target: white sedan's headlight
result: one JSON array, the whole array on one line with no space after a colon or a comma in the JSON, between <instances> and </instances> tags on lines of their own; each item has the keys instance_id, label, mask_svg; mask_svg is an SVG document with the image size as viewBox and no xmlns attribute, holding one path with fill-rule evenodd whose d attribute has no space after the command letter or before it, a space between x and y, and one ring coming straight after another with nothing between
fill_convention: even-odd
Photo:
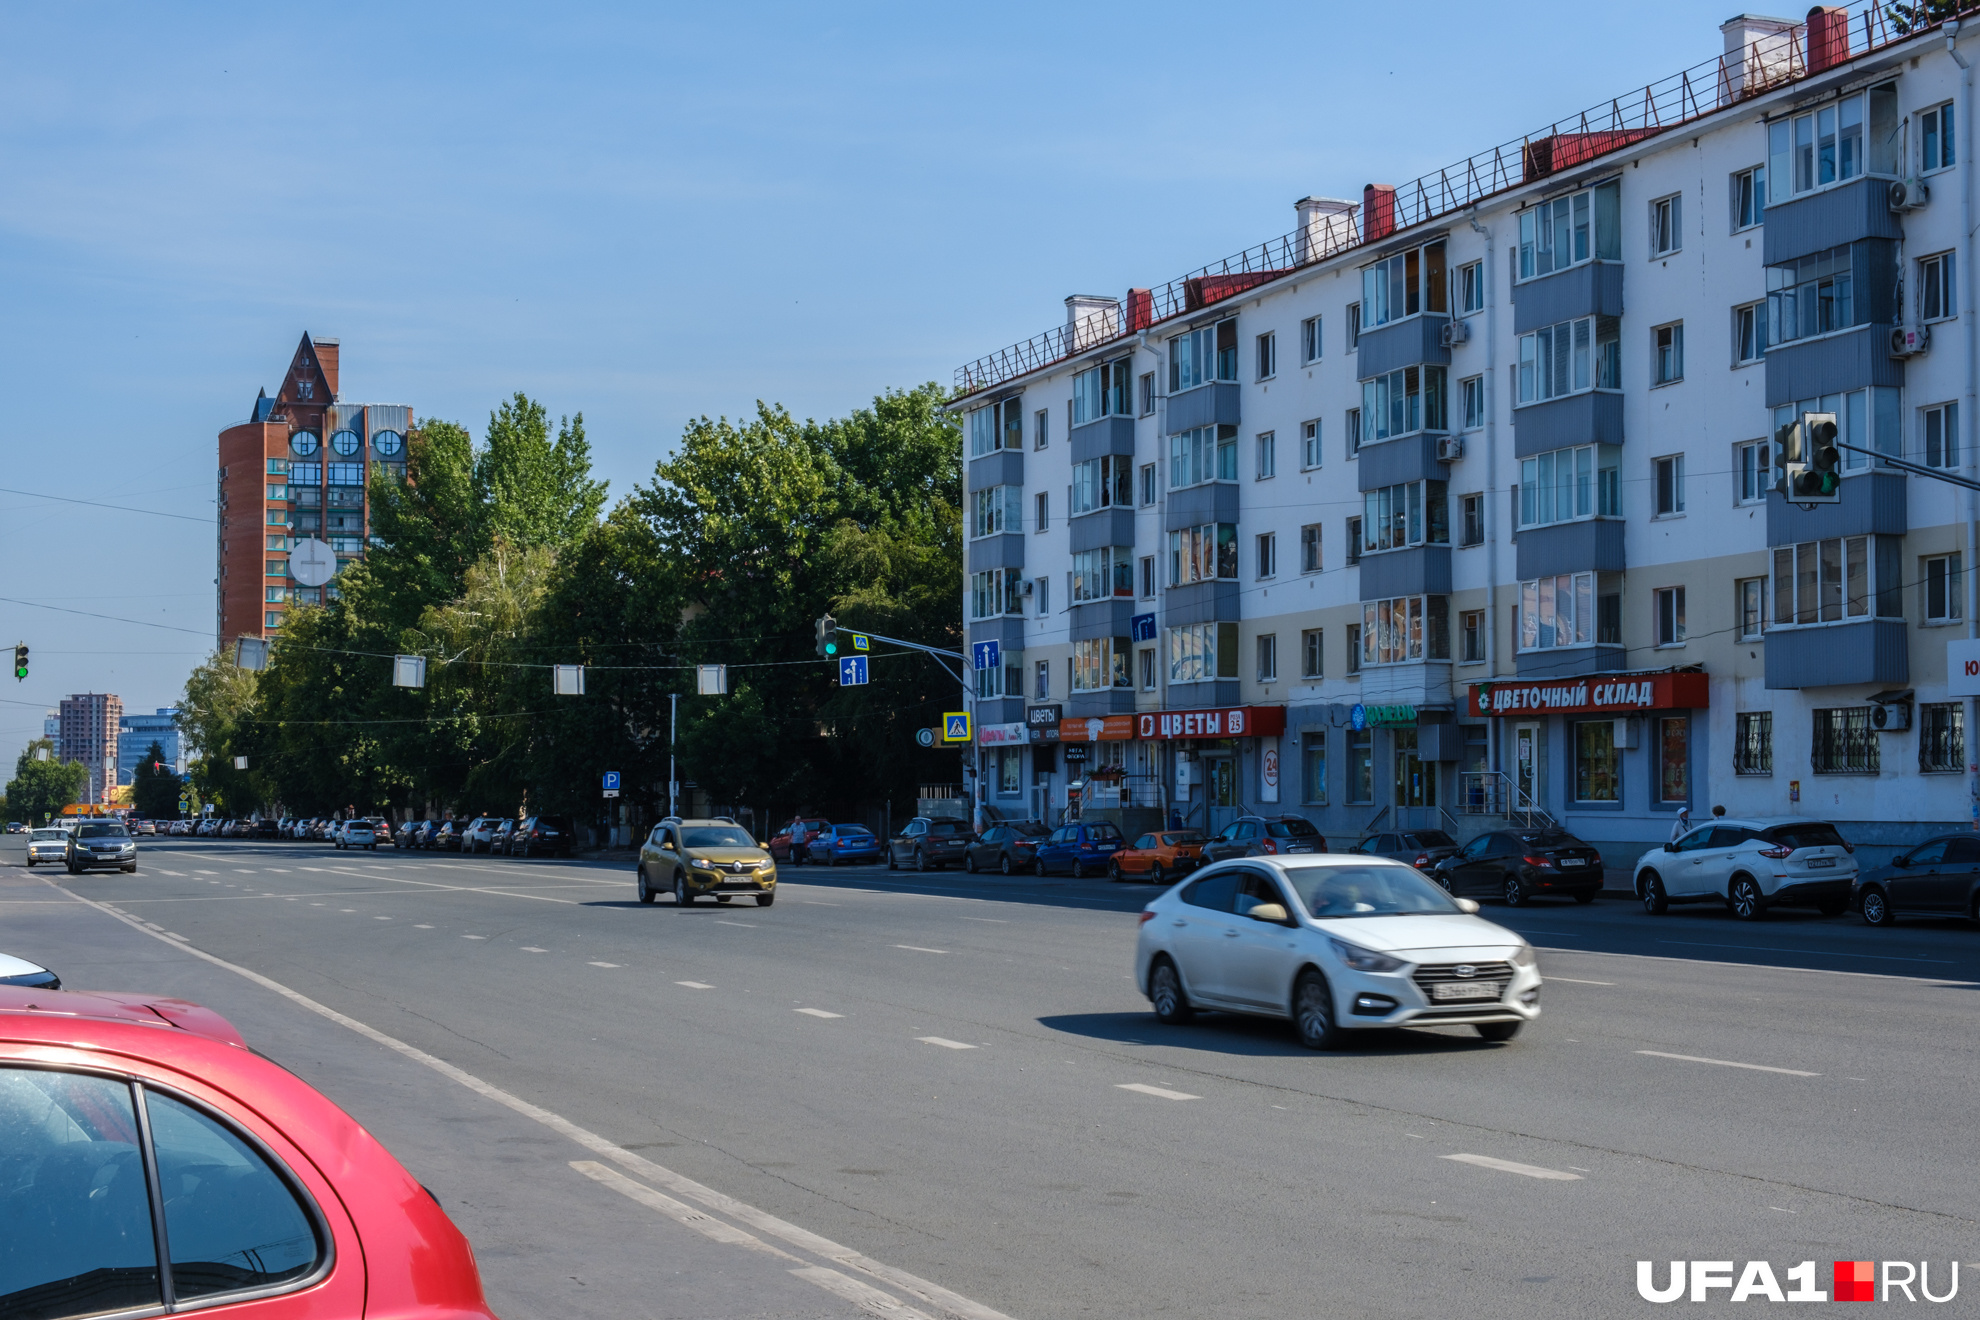
<instances>
[{"instance_id":1,"label":"white sedan's headlight","mask_svg":"<svg viewBox=\"0 0 1980 1320\"><path fill-rule=\"evenodd\" d=\"M1396 972L1407 966L1405 962L1384 954L1355 945L1337 938L1330 937L1330 944L1335 952L1349 968L1362 972L1383 973Z\"/></svg>"},{"instance_id":2,"label":"white sedan's headlight","mask_svg":"<svg viewBox=\"0 0 1980 1320\"><path fill-rule=\"evenodd\" d=\"M1533 967L1537 965L1537 958L1532 945L1523 943L1512 955L1510 959L1511 963L1520 967Z\"/></svg>"}]
</instances>

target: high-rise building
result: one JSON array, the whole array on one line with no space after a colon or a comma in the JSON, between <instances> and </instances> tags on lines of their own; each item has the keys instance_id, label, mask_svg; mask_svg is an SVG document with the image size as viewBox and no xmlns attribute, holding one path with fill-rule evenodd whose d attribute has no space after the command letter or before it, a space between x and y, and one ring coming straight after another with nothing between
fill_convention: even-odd
<instances>
[{"instance_id":1,"label":"high-rise building","mask_svg":"<svg viewBox=\"0 0 1980 1320\"><path fill-rule=\"evenodd\" d=\"M90 803L104 802L117 785L120 733L123 722L122 700L114 694L74 694L60 702L56 755L61 761L81 763L90 771L83 799Z\"/></svg>"},{"instance_id":2,"label":"high-rise building","mask_svg":"<svg viewBox=\"0 0 1980 1320\"><path fill-rule=\"evenodd\" d=\"M120 747L118 759L118 782L126 786L133 782L136 768L154 742L159 744L164 753L164 766L175 774L184 773L179 729L175 723L176 709L159 709L153 714L129 714L124 717L120 730Z\"/></svg>"},{"instance_id":3,"label":"high-rise building","mask_svg":"<svg viewBox=\"0 0 1980 1320\"><path fill-rule=\"evenodd\" d=\"M340 568L360 555L370 531L365 479L372 466L383 466L389 475L403 476L411 411L409 406L345 403L339 397L339 342L303 336L274 398L261 391L248 420L224 429L218 438L216 641L224 649L240 636L268 637L277 633L290 604L321 604L336 586L298 586L289 575L289 551L296 539L315 538L329 542Z\"/></svg>"}]
</instances>

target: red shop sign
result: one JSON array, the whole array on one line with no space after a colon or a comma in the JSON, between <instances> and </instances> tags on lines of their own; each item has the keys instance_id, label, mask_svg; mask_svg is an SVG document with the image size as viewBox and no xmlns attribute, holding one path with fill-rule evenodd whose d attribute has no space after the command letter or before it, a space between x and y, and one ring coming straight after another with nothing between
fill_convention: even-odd
<instances>
[{"instance_id":1,"label":"red shop sign","mask_svg":"<svg viewBox=\"0 0 1980 1320\"><path fill-rule=\"evenodd\" d=\"M1136 716L1136 737L1159 740L1277 736L1283 734L1285 725L1285 710L1283 706L1263 706L1184 711L1145 712Z\"/></svg>"},{"instance_id":2,"label":"red shop sign","mask_svg":"<svg viewBox=\"0 0 1980 1320\"><path fill-rule=\"evenodd\" d=\"M1505 716L1523 714L1627 713L1636 710L1698 708L1709 707L1709 678L1702 672L1602 675L1571 679L1509 681L1470 684L1467 713L1473 716Z\"/></svg>"}]
</instances>

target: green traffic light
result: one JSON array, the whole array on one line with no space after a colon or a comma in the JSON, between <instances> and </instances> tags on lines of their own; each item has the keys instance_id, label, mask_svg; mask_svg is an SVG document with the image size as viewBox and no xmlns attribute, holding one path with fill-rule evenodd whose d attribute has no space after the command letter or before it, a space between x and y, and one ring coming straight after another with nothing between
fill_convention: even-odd
<instances>
[{"instance_id":1,"label":"green traffic light","mask_svg":"<svg viewBox=\"0 0 1980 1320\"><path fill-rule=\"evenodd\" d=\"M828 657L836 654L838 648L835 642L827 642L825 648L826 653Z\"/></svg>"}]
</instances>

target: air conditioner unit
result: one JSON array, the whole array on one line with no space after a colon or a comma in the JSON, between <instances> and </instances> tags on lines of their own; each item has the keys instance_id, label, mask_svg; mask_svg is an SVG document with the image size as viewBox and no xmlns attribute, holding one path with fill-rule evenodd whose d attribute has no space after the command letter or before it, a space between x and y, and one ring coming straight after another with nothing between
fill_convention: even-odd
<instances>
[{"instance_id":1,"label":"air conditioner unit","mask_svg":"<svg viewBox=\"0 0 1980 1320\"><path fill-rule=\"evenodd\" d=\"M1436 439L1436 460L1442 462L1450 462L1463 458L1464 444L1461 436L1444 436Z\"/></svg>"},{"instance_id":2,"label":"air conditioner unit","mask_svg":"<svg viewBox=\"0 0 1980 1320\"><path fill-rule=\"evenodd\" d=\"M1033 579L1026 579L1022 581L1020 589L1020 594L1025 597L1029 597L1034 594L1035 586Z\"/></svg>"},{"instance_id":3,"label":"air conditioner unit","mask_svg":"<svg viewBox=\"0 0 1980 1320\"><path fill-rule=\"evenodd\" d=\"M1923 208L1929 202L1930 188L1925 182L1916 177L1890 183L1888 191L1888 206L1894 212L1906 212Z\"/></svg>"},{"instance_id":4,"label":"air conditioner unit","mask_svg":"<svg viewBox=\"0 0 1980 1320\"><path fill-rule=\"evenodd\" d=\"M1470 337L1468 321L1454 320L1443 325L1439 332L1439 341L1441 346L1448 348L1467 343Z\"/></svg>"},{"instance_id":5,"label":"air conditioner unit","mask_svg":"<svg viewBox=\"0 0 1980 1320\"><path fill-rule=\"evenodd\" d=\"M1912 707L1908 701L1889 701L1872 704L1870 720L1873 727L1877 732L1902 732L1910 730Z\"/></svg>"},{"instance_id":6,"label":"air conditioner unit","mask_svg":"<svg viewBox=\"0 0 1980 1320\"><path fill-rule=\"evenodd\" d=\"M1924 353L1930 348L1930 331L1928 327L1900 327L1892 329L1890 343L1890 357L1894 359L1907 359Z\"/></svg>"}]
</instances>

